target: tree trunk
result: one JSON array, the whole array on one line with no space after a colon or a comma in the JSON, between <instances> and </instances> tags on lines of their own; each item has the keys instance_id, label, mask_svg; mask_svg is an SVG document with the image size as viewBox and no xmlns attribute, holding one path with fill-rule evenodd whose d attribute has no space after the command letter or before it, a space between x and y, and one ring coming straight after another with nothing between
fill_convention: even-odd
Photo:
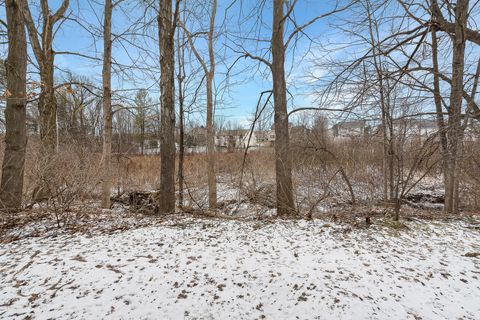
<instances>
[{"instance_id":1,"label":"tree trunk","mask_svg":"<svg viewBox=\"0 0 480 320\"><path fill-rule=\"evenodd\" d=\"M112 128L111 81L112 40L111 39L111 22L113 6L112 4L112 0L105 0L104 19L104 51L102 76L103 80L103 120L104 124L103 133L102 162L102 171L103 175L102 186L102 197L101 202L102 208L110 208L110 199L112 183L111 164L112 142Z\"/></svg>"},{"instance_id":2,"label":"tree trunk","mask_svg":"<svg viewBox=\"0 0 480 320\"><path fill-rule=\"evenodd\" d=\"M40 68L40 72L41 90L38 105L40 120L40 136L44 149L47 153L54 152L57 141L57 108L54 87L54 67L53 56L47 58Z\"/></svg>"},{"instance_id":3,"label":"tree trunk","mask_svg":"<svg viewBox=\"0 0 480 320\"><path fill-rule=\"evenodd\" d=\"M185 150L184 143L184 101L182 83L183 77L181 81L180 78L178 82L179 86L179 118L180 116L179 123L179 153L178 176L179 198L179 206L181 207L183 206L184 192L184 148Z\"/></svg>"},{"instance_id":4,"label":"tree trunk","mask_svg":"<svg viewBox=\"0 0 480 320\"><path fill-rule=\"evenodd\" d=\"M217 204L216 180L215 167L215 158L214 131L213 108L213 74L209 72L206 79L207 83L207 161L208 183L209 204L209 208L212 209L216 208Z\"/></svg>"},{"instance_id":5,"label":"tree trunk","mask_svg":"<svg viewBox=\"0 0 480 320\"><path fill-rule=\"evenodd\" d=\"M183 34L180 38L180 28L177 34L177 42L178 66L179 66L177 78L178 84L179 115L179 149L178 172L178 188L179 196L178 203L180 208L184 207L183 206L184 196L184 152L185 148L184 143L184 103L183 82L185 78L185 69L184 67L185 59L184 60L185 55L184 46L185 38Z\"/></svg>"},{"instance_id":6,"label":"tree trunk","mask_svg":"<svg viewBox=\"0 0 480 320\"><path fill-rule=\"evenodd\" d=\"M142 157L144 154L145 136L145 114L142 114L141 122L140 127L140 139L141 153Z\"/></svg>"},{"instance_id":7,"label":"tree trunk","mask_svg":"<svg viewBox=\"0 0 480 320\"><path fill-rule=\"evenodd\" d=\"M276 159L275 163L276 175L276 187L277 215L284 216L294 214L295 210L293 194L292 177L292 169L291 160L289 154L289 133L285 74L284 65L285 59L284 32L284 23L283 0L274 0L273 13L272 42L272 57L273 61L271 67L272 71L274 98L275 147L275 153Z\"/></svg>"},{"instance_id":8,"label":"tree trunk","mask_svg":"<svg viewBox=\"0 0 480 320\"><path fill-rule=\"evenodd\" d=\"M390 200L396 200L395 191L396 186L395 179L395 149L394 142L395 134L393 126L393 117L392 110L390 102L391 102L391 98L390 94L391 88L387 79L386 83L387 83L387 97L386 103L387 109L386 109L388 129L389 129L388 142L388 162L389 178L388 176L389 184L389 192Z\"/></svg>"},{"instance_id":9,"label":"tree trunk","mask_svg":"<svg viewBox=\"0 0 480 320\"><path fill-rule=\"evenodd\" d=\"M431 33L432 41L432 56L433 76L434 96L434 100L436 112L436 120L437 124L440 143L440 150L442 158L442 173L444 180L444 184L446 187L446 173L447 175L446 167L448 151L447 130L444 119L441 99L440 90L439 68L438 63L438 45L435 27L432 27Z\"/></svg>"},{"instance_id":10,"label":"tree trunk","mask_svg":"<svg viewBox=\"0 0 480 320\"><path fill-rule=\"evenodd\" d=\"M53 42L54 30L55 25L64 15L69 5L69 0L63 0L60 6L56 12L52 13L49 8L48 0L41 0L41 16L43 24L41 28L37 28L31 14L27 0L17 0L17 4L21 4L25 24L27 28L31 46L40 69L40 87L41 91L39 99L38 106L40 117L40 135L46 154L51 154L55 152L55 145L58 144L57 137L56 104L54 90L54 58L55 54L52 46Z\"/></svg>"},{"instance_id":11,"label":"tree trunk","mask_svg":"<svg viewBox=\"0 0 480 320\"><path fill-rule=\"evenodd\" d=\"M215 21L217 9L217 0L213 0L212 7L212 11L210 16L208 38L209 66L207 66L206 62L198 52L193 44L191 35L187 33L190 45L194 54L204 70L206 78L207 108L207 118L206 123L207 132L206 136L207 152L207 168L208 188L209 208L212 209L216 208L217 204L216 179L215 166L215 155L214 132L214 110L213 87L213 82L215 74L215 56L213 44L214 31L215 27Z\"/></svg>"},{"instance_id":12,"label":"tree trunk","mask_svg":"<svg viewBox=\"0 0 480 320\"><path fill-rule=\"evenodd\" d=\"M171 0L160 0L160 11L158 16L160 51L161 76L160 80L161 94L161 162L160 178L159 205L158 209L160 213L172 213L175 209L175 137L175 117L174 94L174 27L172 19L172 4Z\"/></svg>"},{"instance_id":13,"label":"tree trunk","mask_svg":"<svg viewBox=\"0 0 480 320\"><path fill-rule=\"evenodd\" d=\"M380 97L381 125L382 127L382 164L383 186L383 201L392 200L394 197L394 166L393 131L390 108L390 88L388 78L386 80L384 73L385 73L382 61L382 56L378 54L379 40L378 38L379 34L378 25L375 19L372 19L372 13L370 9L370 4L367 0L366 6L369 30L370 42L372 49L374 66L378 82L378 86Z\"/></svg>"},{"instance_id":14,"label":"tree trunk","mask_svg":"<svg viewBox=\"0 0 480 320\"><path fill-rule=\"evenodd\" d=\"M448 124L448 152L445 170L446 168L445 203L444 212L449 214L457 212L458 204L458 196L456 178L457 167L458 163L457 154L459 146L462 142L460 138L461 136L461 116L464 70L465 45L466 43L465 32L468 13L468 0L458 0L455 10L455 34L453 38L452 84L451 85L450 106Z\"/></svg>"},{"instance_id":15,"label":"tree trunk","mask_svg":"<svg viewBox=\"0 0 480 320\"><path fill-rule=\"evenodd\" d=\"M17 3L13 0L7 0L5 4L8 29L8 55L6 63L7 85L7 100L5 112L6 128L4 157L2 167L2 172L0 188L0 209L7 211L15 211L21 209L25 156L27 138L26 131L26 84L27 50L26 37L23 16Z\"/></svg>"},{"instance_id":16,"label":"tree trunk","mask_svg":"<svg viewBox=\"0 0 480 320\"><path fill-rule=\"evenodd\" d=\"M208 175L209 197L209 208L212 209L216 208L217 204L216 174L215 171L215 159L214 128L214 112L213 89L213 81L215 73L215 58L213 44L213 40L217 7L217 0L213 0L212 7L212 12L210 18L210 25L208 38L209 56L210 69L207 75L207 147Z\"/></svg>"}]
</instances>

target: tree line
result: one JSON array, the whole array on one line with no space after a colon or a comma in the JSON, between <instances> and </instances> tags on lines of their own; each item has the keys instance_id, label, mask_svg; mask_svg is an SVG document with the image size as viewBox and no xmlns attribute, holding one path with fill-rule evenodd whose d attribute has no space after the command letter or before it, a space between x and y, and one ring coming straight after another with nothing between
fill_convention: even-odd
<instances>
[{"instance_id":1,"label":"tree line","mask_svg":"<svg viewBox=\"0 0 480 320\"><path fill-rule=\"evenodd\" d=\"M454 213L459 211L461 162L466 155L463 145L466 129L480 120L480 110L476 101L480 64L477 56L480 34L475 28L479 3L466 0L450 1L363 0L337 1L327 4L315 4L316 13L309 17L299 12L302 4L300 0L222 1L144 0L137 9L151 13L131 22L123 34L112 33L112 21L128 0L105 0L98 35L103 41L102 57L92 57L86 52L55 51L53 44L57 33L67 21L81 20L75 13L78 7L65 0L54 11L47 0L41 0L34 11L28 0L6 0L1 4L5 9L6 21L1 20L8 49L5 65L5 148L0 189L0 204L5 211L21 210L27 137L27 106L34 105L38 115L42 153L46 158L58 152L58 124L62 114L58 107L64 99L73 99L68 94L74 85L81 88L97 102L95 115L101 115L102 165L101 205L105 208L111 207L113 122L115 115L129 108L117 103L111 73L120 70L126 76L130 70L149 70L148 59L157 60L159 68L156 80L159 90L159 117L155 127L160 138L160 184L158 190L158 213L172 213L176 206L176 188L179 192L179 205L183 203L183 176L185 117L195 104L204 107L207 143L208 201L210 210L217 207L217 187L215 145L215 113L226 93L234 88L238 73L260 74L271 82L271 89L260 93L252 127L266 113L267 106L272 106L275 137L275 160L276 206L278 215L284 217L298 214L294 198L292 154L289 124L296 115L309 110L374 119L379 122L382 136L382 149L383 198L398 205L411 186L406 183L416 174L415 170L403 172L403 140L396 128L396 120L430 115L435 117L438 131L434 138L440 151L445 193L445 213ZM80 78L58 83L54 76L57 55L75 56L95 60L102 65L100 88ZM303 59L295 53L303 46L312 57L313 68L308 80L315 98L311 106L297 106L290 92L292 84L289 78L296 62ZM158 48L137 48L140 58L128 68L114 58L113 47L116 41L123 41L136 48L141 37L154 40ZM322 39L322 35L311 31L317 24L324 24L323 29L336 32L337 38ZM29 66L35 68L36 89L33 94L27 75ZM145 115L140 107L136 109L139 121L140 134L145 134ZM430 149L424 145L415 164L417 169ZM137 95L137 106L146 104L147 89ZM176 145L176 127L180 135L178 153ZM249 27L237 31L241 23Z\"/></svg>"}]
</instances>

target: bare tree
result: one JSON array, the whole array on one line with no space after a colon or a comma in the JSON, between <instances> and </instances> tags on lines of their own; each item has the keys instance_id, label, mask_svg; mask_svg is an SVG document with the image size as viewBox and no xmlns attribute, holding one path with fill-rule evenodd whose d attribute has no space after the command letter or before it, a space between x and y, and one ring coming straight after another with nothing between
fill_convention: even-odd
<instances>
[{"instance_id":1,"label":"bare tree","mask_svg":"<svg viewBox=\"0 0 480 320\"><path fill-rule=\"evenodd\" d=\"M178 91L179 117L179 142L178 177L179 201L178 199L179 207L183 207L184 197L184 165L185 139L185 118L184 120L185 110L184 101L185 99L183 86L185 78L185 38L183 32L181 36L181 28L179 28L177 32L177 53L178 71L177 75ZM185 4L183 10L185 11ZM182 15L185 17L185 14Z\"/></svg>"},{"instance_id":2,"label":"bare tree","mask_svg":"<svg viewBox=\"0 0 480 320\"><path fill-rule=\"evenodd\" d=\"M419 5L412 1L396 0L404 9L407 15L420 25L404 33L413 34L409 36L410 40L430 31L432 39L432 68L420 66L408 69L410 76L415 71L425 71L433 74L433 89L429 88L433 93L440 140L445 187L445 200L444 213L454 213L458 211L459 201L459 182L458 171L461 164L461 151L463 143L464 131L466 127L462 125L462 117L480 120L479 106L474 101L476 86L472 85L473 91L470 95L465 89L469 79L466 75L469 66L466 61L465 50L467 42L480 45L480 32L469 27L469 18L473 19L476 14L471 14L469 7L469 1L457 1L454 6L448 1L429 0L428 6ZM437 31L445 32L451 41L451 46L447 46L447 57L453 57L450 65L451 77L439 70L439 49ZM448 96L448 104L442 96L440 80L445 81L451 87ZM463 99L468 103L464 115L462 111ZM475 80L477 76L475 74L471 79ZM444 106L447 112L443 111L442 105Z\"/></svg>"},{"instance_id":3,"label":"bare tree","mask_svg":"<svg viewBox=\"0 0 480 320\"><path fill-rule=\"evenodd\" d=\"M275 141L275 151L276 159L275 163L276 179L276 191L277 211L278 215L283 216L295 214L294 194L292 176L292 162L290 158L289 125L289 114L294 112L287 113L287 90L285 72L285 59L287 48L295 48L297 42L301 37L306 36L306 29L321 19L343 11L350 6L354 1L347 1L346 6L341 6L339 1L335 1L333 9L325 13L319 15L302 24L295 20L294 10L298 0L289 1L273 0L273 21L271 27L271 36L270 40L262 39L258 42L267 43L270 45L268 49L264 49L260 55L254 55L248 52L242 47L243 56L261 62L268 67L271 72L273 81L274 111ZM262 11L267 2L261 0L253 9ZM268 52L271 53L271 62L266 57ZM287 21L291 24L290 28L285 28ZM263 25L263 21L255 24L258 25ZM250 40L251 37L242 37ZM255 12L251 16L259 14Z\"/></svg>"},{"instance_id":4,"label":"bare tree","mask_svg":"<svg viewBox=\"0 0 480 320\"><path fill-rule=\"evenodd\" d=\"M0 190L0 208L8 211L21 209L26 144L27 140L26 129L26 80L27 58L27 48L24 21L19 4L14 0L8 0L5 2L8 30L8 57L6 63L7 86L6 93L7 104L5 112L6 127L5 146L5 152L2 167L2 172Z\"/></svg>"},{"instance_id":5,"label":"bare tree","mask_svg":"<svg viewBox=\"0 0 480 320\"><path fill-rule=\"evenodd\" d=\"M394 173L393 158L393 127L391 114L390 97L390 90L392 89L387 86L388 82L385 78L385 72L382 61L382 56L378 54L379 47L379 41L378 37L379 31L378 21L375 19L374 14L371 10L369 1L365 1L365 8L367 13L369 34L374 66L378 83L379 101L381 113L381 123L383 143L383 197L385 201L389 199L392 200L394 191L394 181L393 177Z\"/></svg>"},{"instance_id":6,"label":"bare tree","mask_svg":"<svg viewBox=\"0 0 480 320\"><path fill-rule=\"evenodd\" d=\"M178 12L180 0L175 0L176 5L174 15L172 15L172 0L160 0L160 5L158 17L160 54L161 76L160 80L161 94L161 157L159 204L158 208L160 213L172 213L175 209L175 156L176 152L175 143L175 113L174 90L174 84L175 80L174 73L175 66L174 61L174 45L175 29L177 22Z\"/></svg>"},{"instance_id":7,"label":"bare tree","mask_svg":"<svg viewBox=\"0 0 480 320\"><path fill-rule=\"evenodd\" d=\"M432 26L431 32L432 46L432 56L433 78L433 91L437 125L439 134L440 144L440 150L442 157L442 170L444 181L445 182L446 175L445 164L447 158L448 146L448 140L446 134L446 125L443 112L442 103L442 99L440 89L439 71L438 60L438 46L436 28L435 26Z\"/></svg>"},{"instance_id":8,"label":"bare tree","mask_svg":"<svg viewBox=\"0 0 480 320\"><path fill-rule=\"evenodd\" d=\"M456 182L457 164L458 166L457 155L459 144L463 142L459 139L461 136L461 121L462 99L464 75L465 58L466 32L469 4L469 0L458 0L455 9L455 33L453 39L452 83L450 97L450 105L448 123L448 152L445 164L446 169L445 204L444 211L447 213L456 213L458 209L458 185Z\"/></svg>"},{"instance_id":9,"label":"bare tree","mask_svg":"<svg viewBox=\"0 0 480 320\"><path fill-rule=\"evenodd\" d=\"M103 81L103 136L102 159L102 171L103 175L102 186L102 202L101 204L103 208L110 208L110 196L112 184L111 169L112 136L112 99L111 80L112 58L112 41L111 37L112 17L113 5L112 0L105 0L104 14L103 37L104 42L103 65L102 75Z\"/></svg>"},{"instance_id":10,"label":"bare tree","mask_svg":"<svg viewBox=\"0 0 480 320\"><path fill-rule=\"evenodd\" d=\"M44 146L53 151L56 143L56 109L54 79L54 65L55 51L53 50L54 30L56 24L61 21L69 5L69 0L63 0L58 10L52 14L49 5L48 0L40 0L42 24L41 28L36 26L27 0L15 0L21 5L32 49L40 69L40 95L38 105L40 117L40 133Z\"/></svg>"},{"instance_id":11,"label":"bare tree","mask_svg":"<svg viewBox=\"0 0 480 320\"><path fill-rule=\"evenodd\" d=\"M209 22L208 39L208 55L209 57L208 66L205 60L200 54L194 45L191 34L185 29L191 48L195 56L203 68L206 78L207 110L207 138L207 164L209 204L209 209L214 209L217 205L216 175L215 172L215 145L214 140L215 136L214 127L214 108L213 87L213 83L215 75L215 57L213 41L214 40L215 20L217 8L217 0L213 0Z\"/></svg>"},{"instance_id":12,"label":"bare tree","mask_svg":"<svg viewBox=\"0 0 480 320\"><path fill-rule=\"evenodd\" d=\"M292 173L292 165L289 153L289 135L287 105L287 91L285 77L285 54L284 31L284 25L286 17L284 15L284 0L274 0L273 5L273 20L271 46L272 46L272 60L271 67L273 82L274 110L276 170L277 204L277 211L278 215L283 216L289 215L295 212L295 207L293 194Z\"/></svg>"}]
</instances>

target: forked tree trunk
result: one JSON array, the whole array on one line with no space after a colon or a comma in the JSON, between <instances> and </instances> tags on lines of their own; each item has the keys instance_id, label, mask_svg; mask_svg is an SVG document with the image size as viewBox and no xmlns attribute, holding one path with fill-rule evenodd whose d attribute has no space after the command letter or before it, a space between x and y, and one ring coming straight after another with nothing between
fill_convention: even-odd
<instances>
[{"instance_id":1,"label":"forked tree trunk","mask_svg":"<svg viewBox=\"0 0 480 320\"><path fill-rule=\"evenodd\" d=\"M7 85L5 117L6 122L5 149L2 167L2 172L0 188L0 209L7 211L15 211L21 209L26 144L27 140L26 129L26 82L27 50L26 37L23 16L19 7L15 0L6 0L5 4L8 29L8 55L6 63Z\"/></svg>"},{"instance_id":2,"label":"forked tree trunk","mask_svg":"<svg viewBox=\"0 0 480 320\"><path fill-rule=\"evenodd\" d=\"M207 133L206 137L207 143L207 168L208 188L209 208L214 210L217 206L217 191L216 184L215 161L214 126L214 110L213 87L213 82L215 74L215 56L213 42L215 23L217 8L217 0L213 0L212 5L212 11L210 16L208 36L209 67L195 47L191 35L187 33L189 43L194 54L204 70L206 78L207 110L207 118L206 123Z\"/></svg>"},{"instance_id":3,"label":"forked tree trunk","mask_svg":"<svg viewBox=\"0 0 480 320\"><path fill-rule=\"evenodd\" d=\"M461 115L463 87L464 69L465 47L466 42L465 33L468 14L468 0L458 0L455 10L455 34L453 38L452 84L451 82L450 106L448 124L448 154L445 169L446 169L445 202L444 212L449 214L457 212L458 206L458 196L456 178L458 162L458 155L459 145L462 143L461 138Z\"/></svg>"},{"instance_id":4,"label":"forked tree trunk","mask_svg":"<svg viewBox=\"0 0 480 320\"><path fill-rule=\"evenodd\" d=\"M292 179L292 168L291 159L289 153L289 135L287 105L285 73L284 67L285 57L284 30L284 9L283 11L284 0L274 0L273 5L273 21L271 45L272 45L272 57L273 61L271 66L273 82L274 102L275 143L275 153L276 159L275 163L276 177L276 189L277 213L280 217L295 214Z\"/></svg>"},{"instance_id":5,"label":"forked tree trunk","mask_svg":"<svg viewBox=\"0 0 480 320\"><path fill-rule=\"evenodd\" d=\"M55 54L53 48L54 27L57 22L62 19L69 5L69 0L63 0L58 10L52 14L47 0L40 0L41 15L42 21L42 28L37 28L33 19L27 0L17 0L16 4L21 4L24 18L33 52L40 68L40 94L38 106L40 117L40 136L44 150L47 154L51 154L55 152L55 146L57 143L57 129L56 116L57 108L55 99L54 78L54 58Z\"/></svg>"},{"instance_id":6,"label":"forked tree trunk","mask_svg":"<svg viewBox=\"0 0 480 320\"><path fill-rule=\"evenodd\" d=\"M104 45L103 69L102 73L103 83L103 137L102 160L102 172L103 176L102 183L102 197L101 202L102 208L110 208L110 199L112 184L111 163L112 141L112 128L111 81L112 40L111 39L111 22L113 7L112 0L105 0L104 19L104 31L103 29Z\"/></svg>"},{"instance_id":7,"label":"forked tree trunk","mask_svg":"<svg viewBox=\"0 0 480 320\"><path fill-rule=\"evenodd\" d=\"M175 136L175 116L174 93L174 26L172 16L172 0L160 0L160 9L158 17L160 49L160 54L161 76L160 80L161 94L161 155L160 184L158 209L160 213L172 213L175 209Z\"/></svg>"}]
</instances>

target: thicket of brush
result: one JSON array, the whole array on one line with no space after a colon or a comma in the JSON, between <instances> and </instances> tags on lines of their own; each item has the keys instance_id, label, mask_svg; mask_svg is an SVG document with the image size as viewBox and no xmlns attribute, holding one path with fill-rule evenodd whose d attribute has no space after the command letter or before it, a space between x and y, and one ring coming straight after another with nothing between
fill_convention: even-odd
<instances>
[{"instance_id":1,"label":"thicket of brush","mask_svg":"<svg viewBox=\"0 0 480 320\"><path fill-rule=\"evenodd\" d=\"M384 180L382 144L373 138L361 138L330 141L312 135L300 140L292 140L292 155L297 208L302 215L311 215L337 206L346 207L354 205L378 204L381 200ZM87 144L67 143L61 145L55 155L46 156L39 147L38 141L31 138L28 145L24 188L26 209L38 202L42 208L54 212L58 219L72 211L97 208L100 184L101 156L96 149ZM275 157L272 149L265 148L260 150L249 150L246 155L244 150L227 153L219 152L216 156L216 167L220 204L224 192L238 191L242 198L267 207L275 206ZM407 199L412 193L424 190L441 194L443 188L440 156L436 140L414 139L403 143L397 153L402 155L395 158L394 173L395 184L403 188L402 198ZM155 190L159 183L160 156L155 155L115 154L113 163L115 198L131 192ZM207 178L205 154L186 154L184 165L184 207L207 208ZM462 160L460 189L464 210L478 210L480 191L479 164L475 161L480 155L479 142L466 142L464 148L465 156Z\"/></svg>"}]
</instances>

